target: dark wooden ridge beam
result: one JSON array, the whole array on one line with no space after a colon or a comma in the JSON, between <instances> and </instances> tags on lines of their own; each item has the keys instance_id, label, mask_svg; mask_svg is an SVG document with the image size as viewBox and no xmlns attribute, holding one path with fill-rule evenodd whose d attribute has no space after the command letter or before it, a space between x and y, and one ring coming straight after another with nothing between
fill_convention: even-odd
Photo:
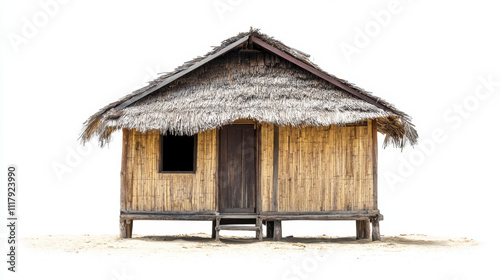
<instances>
[{"instance_id":1,"label":"dark wooden ridge beam","mask_svg":"<svg viewBox=\"0 0 500 280\"><path fill-rule=\"evenodd\" d=\"M249 39L249 35L248 35L232 43L221 50L213 54L208 56L192 65L186 69L175 74L165 79L165 80L151 88L142 93L135 96L125 101L117 106L116 109L120 110L127 107L137 101L143 98L153 92L165 86L175 80L187 74L203 65L212 60L222 55L240 45L244 43Z\"/></svg>"},{"instance_id":2,"label":"dark wooden ridge beam","mask_svg":"<svg viewBox=\"0 0 500 280\"><path fill-rule=\"evenodd\" d=\"M265 49L283 58L300 67L321 78L348 92L361 99L382 109L387 110L392 112L392 110L384 105L379 103L372 98L361 93L357 90L344 84L335 78L317 69L310 65L305 63L289 54L278 49L268 44L262 40L255 36L251 36L250 40Z\"/></svg>"}]
</instances>

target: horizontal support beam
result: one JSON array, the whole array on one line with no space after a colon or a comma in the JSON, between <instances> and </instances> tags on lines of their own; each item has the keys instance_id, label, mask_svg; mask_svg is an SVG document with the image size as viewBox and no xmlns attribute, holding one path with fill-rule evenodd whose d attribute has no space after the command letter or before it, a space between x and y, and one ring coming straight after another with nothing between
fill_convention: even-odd
<instances>
[{"instance_id":1,"label":"horizontal support beam","mask_svg":"<svg viewBox=\"0 0 500 280\"><path fill-rule=\"evenodd\" d=\"M260 228L256 226L244 226L226 225L221 225L217 227L216 226L216 230L233 230L250 231L256 231L260 230Z\"/></svg>"},{"instance_id":2,"label":"horizontal support beam","mask_svg":"<svg viewBox=\"0 0 500 280\"><path fill-rule=\"evenodd\" d=\"M267 220L271 221L278 220L278 221L283 220L365 220L373 218L381 215L365 214L361 214L357 215L284 215L266 216L262 216L262 220Z\"/></svg>"},{"instance_id":3,"label":"horizontal support beam","mask_svg":"<svg viewBox=\"0 0 500 280\"><path fill-rule=\"evenodd\" d=\"M193 215L189 214L188 215L176 214L121 214L120 217L121 220L178 220L201 221L212 221L216 219L216 215L209 215L197 214Z\"/></svg>"},{"instance_id":4,"label":"horizontal support beam","mask_svg":"<svg viewBox=\"0 0 500 280\"><path fill-rule=\"evenodd\" d=\"M254 220L259 217L258 216L257 214L245 215L239 214L241 215L235 214L219 214L219 217L222 219L252 219Z\"/></svg>"},{"instance_id":5,"label":"horizontal support beam","mask_svg":"<svg viewBox=\"0 0 500 280\"><path fill-rule=\"evenodd\" d=\"M161 215L173 215L171 214L178 215L216 215L216 211L121 211L121 214L134 214Z\"/></svg>"},{"instance_id":6,"label":"horizontal support beam","mask_svg":"<svg viewBox=\"0 0 500 280\"><path fill-rule=\"evenodd\" d=\"M276 215L337 215L335 214L342 215L365 214L371 214L373 215L378 214L381 212L378 210L357 210L345 211L337 210L335 211L306 211L302 212L296 211L285 212L271 211L261 212L260 214L261 216Z\"/></svg>"},{"instance_id":7,"label":"horizontal support beam","mask_svg":"<svg viewBox=\"0 0 500 280\"><path fill-rule=\"evenodd\" d=\"M383 220L383 215L379 214L379 210L360 210L358 211L345 211L311 212L261 212L260 217L265 221L295 220L367 220L375 218L378 218L378 220Z\"/></svg>"},{"instance_id":8,"label":"horizontal support beam","mask_svg":"<svg viewBox=\"0 0 500 280\"><path fill-rule=\"evenodd\" d=\"M366 220L378 217L378 220L383 220L383 215L379 214L379 210L363 210L361 211L341 211L319 212L262 212L259 216L262 220L267 221L292 220ZM142 212L138 211L129 212L123 211L120 215L120 220L180 220L203 221L211 221L216 220L218 216L215 211L204 211L200 212L188 211L179 211L173 212L161 211L163 212L146 211ZM258 218L256 216L251 218Z\"/></svg>"}]
</instances>

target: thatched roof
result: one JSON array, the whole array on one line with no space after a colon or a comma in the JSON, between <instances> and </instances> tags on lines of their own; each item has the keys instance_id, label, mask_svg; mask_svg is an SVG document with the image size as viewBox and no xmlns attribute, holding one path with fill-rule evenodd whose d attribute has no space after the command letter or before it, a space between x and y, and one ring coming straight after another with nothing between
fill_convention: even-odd
<instances>
[{"instance_id":1,"label":"thatched roof","mask_svg":"<svg viewBox=\"0 0 500 280\"><path fill-rule=\"evenodd\" d=\"M356 86L327 73L311 62L307 55L255 30L251 30L228 39L203 57L199 57L186 63L172 72L162 75L144 87L101 109L84 123L81 139L84 144L96 135L102 145L108 142L112 133L121 128L135 129L141 131L158 130L163 134L170 133L191 135L203 131L223 126L239 119L252 119L262 122L280 125L308 126L344 125L374 119L378 122L378 131L386 135L385 145L392 143L397 147L404 147L406 143L415 144L419 136L410 121L410 117L385 101Z\"/></svg>"}]
</instances>

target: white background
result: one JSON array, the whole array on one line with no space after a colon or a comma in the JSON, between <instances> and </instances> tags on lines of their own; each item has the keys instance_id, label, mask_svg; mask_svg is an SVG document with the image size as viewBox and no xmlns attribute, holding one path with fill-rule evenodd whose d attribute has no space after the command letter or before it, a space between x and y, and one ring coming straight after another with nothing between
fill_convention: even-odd
<instances>
[{"instance_id":1,"label":"white background","mask_svg":"<svg viewBox=\"0 0 500 280\"><path fill-rule=\"evenodd\" d=\"M108 148L98 149L95 142L82 149L77 140L84 121L102 107L144 85L158 73L170 71L184 62L205 53L225 39L254 27L288 45L310 54L314 62L328 72L354 83L393 103L396 107L412 116L423 145L401 151L393 148L379 149L379 208L386 218L381 224L381 234L419 233L455 237L471 237L491 246L496 236L499 190L498 174L500 150L497 108L500 104L500 27L499 6L495 1L396 1L392 9L391 1L242 1L231 0L185 1L69 1L45 8L43 4L51 0L35 1L2 1L0 5L0 74L1 138L0 143L1 181L6 183L6 166L12 163L18 166L20 236L56 234L118 234L121 134L117 132ZM284 235L355 235L353 222L289 222L284 224ZM137 222L134 226L134 234L172 234L210 232L209 223L165 222ZM499 81L487 91L480 79ZM433 140L432 135L437 130L441 131L445 141ZM5 227L1 226L2 248L5 252ZM357 52L347 56L344 49L348 44ZM5 216L5 199L1 199L1 216ZM387 14L391 17L377 22L377 15Z\"/></svg>"}]
</instances>

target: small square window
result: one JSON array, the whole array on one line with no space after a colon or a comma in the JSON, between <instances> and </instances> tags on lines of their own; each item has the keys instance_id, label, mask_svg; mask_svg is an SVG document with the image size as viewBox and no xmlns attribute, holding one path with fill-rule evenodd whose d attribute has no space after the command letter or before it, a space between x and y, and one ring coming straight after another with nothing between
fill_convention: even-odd
<instances>
[{"instance_id":1,"label":"small square window","mask_svg":"<svg viewBox=\"0 0 500 280\"><path fill-rule=\"evenodd\" d=\"M195 172L196 164L196 146L197 139L196 135L190 136L182 135L175 135L168 133L161 138L160 167L160 172Z\"/></svg>"}]
</instances>

